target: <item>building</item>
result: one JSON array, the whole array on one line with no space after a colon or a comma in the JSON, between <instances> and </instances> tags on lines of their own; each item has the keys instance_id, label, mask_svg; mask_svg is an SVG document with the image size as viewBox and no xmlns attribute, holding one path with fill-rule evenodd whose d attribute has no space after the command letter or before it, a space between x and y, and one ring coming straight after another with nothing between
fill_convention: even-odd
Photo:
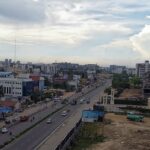
<instances>
[{"instance_id":1,"label":"building","mask_svg":"<svg viewBox=\"0 0 150 150\"><path fill-rule=\"evenodd\" d=\"M149 72L150 70L150 66L149 61L146 60L145 63L140 63L136 64L136 75L141 78L144 78L145 73Z\"/></svg>"},{"instance_id":2,"label":"building","mask_svg":"<svg viewBox=\"0 0 150 150\"><path fill-rule=\"evenodd\" d=\"M13 73L11 72L0 72L0 78L3 78L14 77Z\"/></svg>"},{"instance_id":3,"label":"building","mask_svg":"<svg viewBox=\"0 0 150 150\"><path fill-rule=\"evenodd\" d=\"M134 68L127 68L126 71L128 75L136 75L136 69Z\"/></svg>"},{"instance_id":4,"label":"building","mask_svg":"<svg viewBox=\"0 0 150 150\"><path fill-rule=\"evenodd\" d=\"M120 66L114 65L110 65L110 71L111 73L120 74L124 71L126 70L126 66Z\"/></svg>"},{"instance_id":5,"label":"building","mask_svg":"<svg viewBox=\"0 0 150 150\"><path fill-rule=\"evenodd\" d=\"M146 72L148 73L145 73L143 80L143 86L142 91L143 89L143 95L145 98L149 98L150 96L150 72Z\"/></svg>"},{"instance_id":6,"label":"building","mask_svg":"<svg viewBox=\"0 0 150 150\"><path fill-rule=\"evenodd\" d=\"M94 80L94 79L96 76L96 70L87 70L87 78L90 80Z\"/></svg>"},{"instance_id":7,"label":"building","mask_svg":"<svg viewBox=\"0 0 150 150\"><path fill-rule=\"evenodd\" d=\"M38 89L39 91L43 91L44 89L44 78L38 75L37 75L32 74L28 77L33 80L31 81L34 81L34 88Z\"/></svg>"},{"instance_id":8,"label":"building","mask_svg":"<svg viewBox=\"0 0 150 150\"><path fill-rule=\"evenodd\" d=\"M19 73L18 78L23 79L31 79L33 81L34 87L35 88L39 90L40 91L44 90L44 77L39 76L41 75L31 74L20 74Z\"/></svg>"},{"instance_id":9,"label":"building","mask_svg":"<svg viewBox=\"0 0 150 150\"><path fill-rule=\"evenodd\" d=\"M53 75L57 73L58 71L57 65L55 64L49 64L45 66L45 73L47 73L51 75Z\"/></svg>"},{"instance_id":10,"label":"building","mask_svg":"<svg viewBox=\"0 0 150 150\"><path fill-rule=\"evenodd\" d=\"M1 85L3 90L4 96L20 97L25 96L26 96L30 95L32 92L34 87L34 83L32 79L28 79L14 78L0 78L0 87Z\"/></svg>"}]
</instances>

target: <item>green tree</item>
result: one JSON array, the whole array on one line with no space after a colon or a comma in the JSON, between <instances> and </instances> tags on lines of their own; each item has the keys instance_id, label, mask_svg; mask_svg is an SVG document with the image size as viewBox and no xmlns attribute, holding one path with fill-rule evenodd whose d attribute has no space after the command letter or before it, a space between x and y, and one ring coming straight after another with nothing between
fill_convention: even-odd
<instances>
[{"instance_id":1,"label":"green tree","mask_svg":"<svg viewBox=\"0 0 150 150\"><path fill-rule=\"evenodd\" d=\"M129 77L125 72L121 74L114 74L113 77L112 83L112 87L118 89L119 88L123 88L123 89L131 87L130 86L129 81Z\"/></svg>"},{"instance_id":2,"label":"green tree","mask_svg":"<svg viewBox=\"0 0 150 150\"><path fill-rule=\"evenodd\" d=\"M130 85L134 87L135 89L135 87L139 87L141 83L141 81L139 77L135 76L134 76L130 78Z\"/></svg>"}]
</instances>

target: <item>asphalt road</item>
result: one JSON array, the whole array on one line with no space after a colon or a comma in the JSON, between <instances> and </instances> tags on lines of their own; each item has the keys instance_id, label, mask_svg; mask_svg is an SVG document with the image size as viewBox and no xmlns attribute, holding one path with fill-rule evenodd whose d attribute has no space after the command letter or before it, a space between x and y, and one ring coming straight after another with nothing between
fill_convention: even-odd
<instances>
[{"instance_id":1,"label":"asphalt road","mask_svg":"<svg viewBox=\"0 0 150 150\"><path fill-rule=\"evenodd\" d=\"M81 104L76 104L78 105L69 105L67 106L62 110L52 115L52 124L47 124L45 119L44 121L40 123L31 130L27 132L18 139L6 146L3 150L32 150L38 145L49 135L61 124L79 107L80 107ZM92 101L92 97L96 95L99 95L100 91L102 91L111 83L109 82L102 86L97 88L93 91L82 97L89 98L89 96ZM61 112L64 110L66 110L69 109L70 111L66 117L61 116Z\"/></svg>"}]
</instances>

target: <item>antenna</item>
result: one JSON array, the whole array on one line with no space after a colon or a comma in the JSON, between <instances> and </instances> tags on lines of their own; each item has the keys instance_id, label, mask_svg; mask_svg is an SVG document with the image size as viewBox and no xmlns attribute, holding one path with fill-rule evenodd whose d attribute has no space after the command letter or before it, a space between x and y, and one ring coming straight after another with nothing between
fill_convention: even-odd
<instances>
[{"instance_id":1,"label":"antenna","mask_svg":"<svg viewBox=\"0 0 150 150\"><path fill-rule=\"evenodd\" d=\"M16 42L16 29L15 31L15 35L14 39L15 37L14 46L14 65L13 70L15 74L16 71L16 51L17 47Z\"/></svg>"},{"instance_id":2,"label":"antenna","mask_svg":"<svg viewBox=\"0 0 150 150\"><path fill-rule=\"evenodd\" d=\"M16 65L16 47L17 49L16 42L16 34L15 36L15 44L14 57L14 61Z\"/></svg>"}]
</instances>

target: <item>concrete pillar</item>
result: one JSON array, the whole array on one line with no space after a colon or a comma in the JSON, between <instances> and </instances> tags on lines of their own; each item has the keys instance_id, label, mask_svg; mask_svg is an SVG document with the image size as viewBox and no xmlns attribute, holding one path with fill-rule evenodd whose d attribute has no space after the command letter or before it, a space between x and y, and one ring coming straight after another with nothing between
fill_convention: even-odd
<instances>
[{"instance_id":1,"label":"concrete pillar","mask_svg":"<svg viewBox=\"0 0 150 150\"><path fill-rule=\"evenodd\" d=\"M111 89L111 104L114 104L114 96L115 90L113 89Z\"/></svg>"},{"instance_id":2,"label":"concrete pillar","mask_svg":"<svg viewBox=\"0 0 150 150\"><path fill-rule=\"evenodd\" d=\"M104 98L104 104L107 104L107 100L105 95Z\"/></svg>"}]
</instances>

